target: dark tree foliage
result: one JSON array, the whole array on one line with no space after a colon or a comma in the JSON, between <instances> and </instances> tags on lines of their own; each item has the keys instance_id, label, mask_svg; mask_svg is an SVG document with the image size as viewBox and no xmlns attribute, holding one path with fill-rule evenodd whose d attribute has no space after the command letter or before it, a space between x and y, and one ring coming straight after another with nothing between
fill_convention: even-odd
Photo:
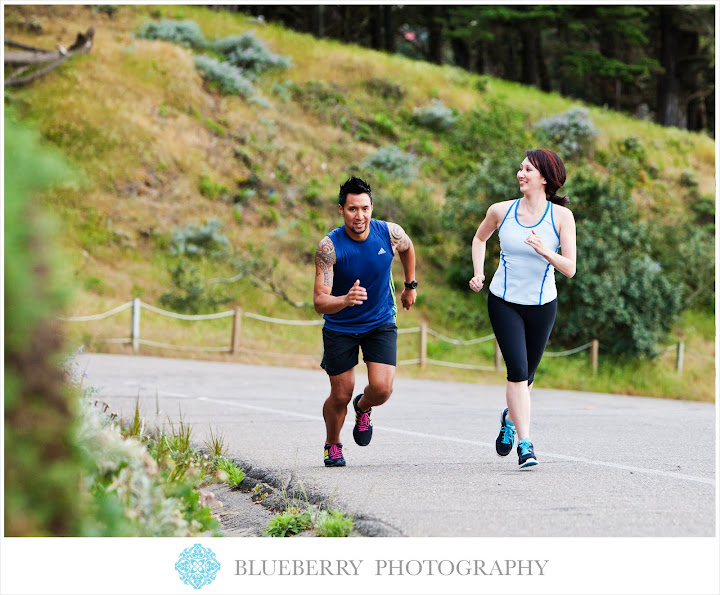
<instances>
[{"instance_id":1,"label":"dark tree foliage","mask_svg":"<svg viewBox=\"0 0 720 595\"><path fill-rule=\"evenodd\" d=\"M714 133L714 5L405 5L385 6L338 5L328 6L254 5L215 7L245 12L320 37L328 37L388 52L399 52L416 59L453 64L466 69L518 82L654 120L660 124Z\"/></svg>"},{"instance_id":2,"label":"dark tree foliage","mask_svg":"<svg viewBox=\"0 0 720 595\"><path fill-rule=\"evenodd\" d=\"M626 185L608 182L593 175L589 169L581 168L575 172L566 186L577 225L578 266L576 276L568 280L558 274L558 307L562 314L561 321L553 330L553 338L565 344L576 344L590 336L598 339L603 350L618 355L652 357L657 355L657 345L670 330L682 308L682 287L676 283L659 262L653 259L649 231L639 218Z\"/></svg>"}]
</instances>

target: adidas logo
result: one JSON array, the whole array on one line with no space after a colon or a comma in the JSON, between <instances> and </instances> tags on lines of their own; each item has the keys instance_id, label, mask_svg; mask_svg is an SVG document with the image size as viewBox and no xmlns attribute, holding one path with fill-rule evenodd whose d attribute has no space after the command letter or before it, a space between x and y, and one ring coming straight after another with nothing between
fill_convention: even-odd
<instances>
[{"instance_id":1,"label":"adidas logo","mask_svg":"<svg viewBox=\"0 0 720 595\"><path fill-rule=\"evenodd\" d=\"M378 255L381 255L386 253L386 252L382 246L378 252Z\"/></svg>"}]
</instances>

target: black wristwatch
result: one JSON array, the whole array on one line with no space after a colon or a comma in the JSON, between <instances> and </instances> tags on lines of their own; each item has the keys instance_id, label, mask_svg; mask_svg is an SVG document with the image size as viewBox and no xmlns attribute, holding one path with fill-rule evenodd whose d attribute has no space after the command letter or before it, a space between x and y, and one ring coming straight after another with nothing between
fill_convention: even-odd
<instances>
[{"instance_id":1,"label":"black wristwatch","mask_svg":"<svg viewBox=\"0 0 720 595\"><path fill-rule=\"evenodd\" d=\"M418 285L418 284L417 280L414 280L410 282L405 281L404 284L406 289L416 289Z\"/></svg>"}]
</instances>

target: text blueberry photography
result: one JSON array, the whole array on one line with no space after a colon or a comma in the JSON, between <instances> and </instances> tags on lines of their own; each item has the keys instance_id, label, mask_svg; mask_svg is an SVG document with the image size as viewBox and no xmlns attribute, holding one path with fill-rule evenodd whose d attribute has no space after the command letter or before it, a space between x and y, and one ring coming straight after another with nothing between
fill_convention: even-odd
<instances>
[{"instance_id":1,"label":"text blueberry photography","mask_svg":"<svg viewBox=\"0 0 720 595\"><path fill-rule=\"evenodd\" d=\"M199 544L194 544L193 546L184 550L175 565L175 569L178 571L180 579L186 584L191 585L194 589L199 589L215 580L217 574L221 567L220 563L217 561L215 553L211 549L206 548Z\"/></svg>"}]
</instances>

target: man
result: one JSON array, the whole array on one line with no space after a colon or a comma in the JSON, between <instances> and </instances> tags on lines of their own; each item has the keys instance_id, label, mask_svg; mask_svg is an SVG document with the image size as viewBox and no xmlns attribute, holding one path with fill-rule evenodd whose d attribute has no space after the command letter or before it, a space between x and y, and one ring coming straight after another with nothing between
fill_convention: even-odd
<instances>
[{"instance_id":1,"label":"man","mask_svg":"<svg viewBox=\"0 0 720 595\"><path fill-rule=\"evenodd\" d=\"M392 393L397 353L397 335L395 294L391 268L395 252L399 252L406 284L400 298L404 309L409 310L416 300L415 257L413 243L398 224L372 219L373 201L370 186L359 178L351 177L340 188L338 209L345 222L322 239L316 251L316 270L313 301L316 312L324 314L323 340L324 352L321 365L329 375L331 391L322 409L327 431L323 459L326 466L345 466L340 434L351 399L356 416L353 437L359 446L369 445L372 435L371 409L385 403ZM363 392L352 399L355 383L354 369L357 364L360 346L368 369L368 383Z\"/></svg>"}]
</instances>

